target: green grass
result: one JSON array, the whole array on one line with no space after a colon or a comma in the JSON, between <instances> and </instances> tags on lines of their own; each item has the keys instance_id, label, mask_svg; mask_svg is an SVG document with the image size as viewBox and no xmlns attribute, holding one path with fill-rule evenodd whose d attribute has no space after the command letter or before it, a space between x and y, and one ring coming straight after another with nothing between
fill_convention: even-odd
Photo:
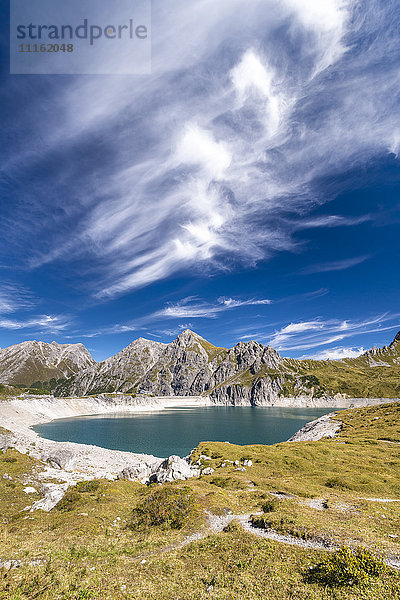
<instances>
[{"instance_id":1,"label":"green grass","mask_svg":"<svg viewBox=\"0 0 400 600\"><path fill-rule=\"evenodd\" d=\"M294 373L300 373L306 387L314 387L317 393L336 394L340 393L355 398L369 397L374 398L400 398L400 364L394 363L389 366L369 366L364 357L339 361L314 361L310 360L298 361L290 359L285 359L286 366L292 368Z\"/></svg>"},{"instance_id":2,"label":"green grass","mask_svg":"<svg viewBox=\"0 0 400 600\"><path fill-rule=\"evenodd\" d=\"M397 404L339 412L344 425L338 438L311 443L283 443L272 446L238 446L224 443L204 442L194 452L193 461L204 453L212 458L206 463L216 469L212 475L184 482L146 487L128 480L84 482L72 490L68 510L38 511L32 513L22 510L41 495L27 496L23 490L28 479L34 486L38 463L12 450L0 457L0 559L22 560L20 568L0 571L0 600L60 600L73 599L196 600L204 598L254 600L340 600L345 599L400 600L400 575L390 569L370 579L349 586L305 578L310 566L325 564L329 554L321 551L307 550L257 538L233 523L224 532L181 546L187 537L207 529L205 510L215 514L262 513L258 525L306 539L326 540L353 548L366 547L376 556L400 555L400 503L372 502L364 498L400 498L400 408ZM250 459L254 462L245 472L234 471L234 465L220 466L226 460ZM183 506L184 517L176 529L170 517L178 506L178 513ZM139 513L145 518L139 527L131 527L133 517ZM316 511L311 502L325 500L324 508ZM188 495L194 501L189 511L185 512L185 499ZM270 493L281 492L279 500ZM11 476L11 480L3 479L4 472ZM29 564L38 559L44 564Z\"/></svg>"},{"instance_id":3,"label":"green grass","mask_svg":"<svg viewBox=\"0 0 400 600\"><path fill-rule=\"evenodd\" d=\"M344 547L327 556L318 564L310 567L305 574L305 580L313 583L316 582L323 586L336 587L348 586L348 587L373 585L375 579L380 578L386 572L387 568L384 562L367 550L360 548L354 551L346 547Z\"/></svg>"}]
</instances>

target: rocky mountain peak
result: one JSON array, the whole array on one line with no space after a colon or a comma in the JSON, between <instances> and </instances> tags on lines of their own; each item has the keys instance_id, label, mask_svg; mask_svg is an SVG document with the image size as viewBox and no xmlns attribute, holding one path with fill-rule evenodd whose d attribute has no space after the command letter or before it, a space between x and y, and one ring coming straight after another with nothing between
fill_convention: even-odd
<instances>
[{"instance_id":1,"label":"rocky mountain peak","mask_svg":"<svg viewBox=\"0 0 400 600\"><path fill-rule=\"evenodd\" d=\"M172 343L176 342L179 346L189 346L194 343L201 341L205 342L206 340L196 333L189 329L184 329L186 330L182 331Z\"/></svg>"},{"instance_id":2,"label":"rocky mountain peak","mask_svg":"<svg viewBox=\"0 0 400 600\"><path fill-rule=\"evenodd\" d=\"M141 349L146 347L155 348L161 348L166 346L166 344L154 340L150 340L142 337L139 337L131 342L131 344L129 344L128 348L132 348L136 349L139 348Z\"/></svg>"},{"instance_id":3,"label":"rocky mountain peak","mask_svg":"<svg viewBox=\"0 0 400 600\"><path fill-rule=\"evenodd\" d=\"M273 368L278 368L283 362L281 357L277 351L267 345L267 347L256 341L252 340L248 342L239 342L233 349L236 355L239 366L242 364L252 366L253 371L259 370L262 365Z\"/></svg>"},{"instance_id":4,"label":"rocky mountain peak","mask_svg":"<svg viewBox=\"0 0 400 600\"><path fill-rule=\"evenodd\" d=\"M392 349L393 348L400 344L400 330L395 337L393 341L390 345L389 347Z\"/></svg>"},{"instance_id":5,"label":"rocky mountain peak","mask_svg":"<svg viewBox=\"0 0 400 600\"><path fill-rule=\"evenodd\" d=\"M242 341L238 342L235 347L239 350L248 349L259 350L257 349L264 348L262 344L256 341L252 340L251 340L247 342Z\"/></svg>"}]
</instances>

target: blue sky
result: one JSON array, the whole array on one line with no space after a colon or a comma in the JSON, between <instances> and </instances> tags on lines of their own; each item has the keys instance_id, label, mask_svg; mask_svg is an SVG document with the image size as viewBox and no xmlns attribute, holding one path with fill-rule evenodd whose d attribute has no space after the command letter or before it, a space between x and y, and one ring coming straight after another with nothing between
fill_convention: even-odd
<instances>
[{"instance_id":1,"label":"blue sky","mask_svg":"<svg viewBox=\"0 0 400 600\"><path fill-rule=\"evenodd\" d=\"M153 71L151 75L109 76L42 76L9 74L8 5L2 4L0 113L2 117L0 200L0 344L1 348L28 339L84 343L99 361L141 336L167 343L188 326L217 345L226 346L251 339L271 344L285 356L350 357L373 345L388 344L400 328L399 234L400 214L400 9L394 0L294 0L152 0Z\"/></svg>"}]
</instances>

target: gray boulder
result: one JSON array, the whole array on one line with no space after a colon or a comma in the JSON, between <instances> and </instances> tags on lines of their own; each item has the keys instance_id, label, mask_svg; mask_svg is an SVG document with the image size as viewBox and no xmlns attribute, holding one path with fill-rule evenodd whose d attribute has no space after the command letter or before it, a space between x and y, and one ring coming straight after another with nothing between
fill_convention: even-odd
<instances>
[{"instance_id":1,"label":"gray boulder","mask_svg":"<svg viewBox=\"0 0 400 600\"><path fill-rule=\"evenodd\" d=\"M71 451L62 448L52 450L51 454L44 453L42 456L42 460L48 462L53 468L71 470L74 466L76 459L76 455Z\"/></svg>"},{"instance_id":2,"label":"gray boulder","mask_svg":"<svg viewBox=\"0 0 400 600\"><path fill-rule=\"evenodd\" d=\"M186 460L174 455L173 455L163 461L155 473L150 477L150 481L160 483L172 482L178 480L184 480L199 476L201 471L198 468L192 467Z\"/></svg>"}]
</instances>

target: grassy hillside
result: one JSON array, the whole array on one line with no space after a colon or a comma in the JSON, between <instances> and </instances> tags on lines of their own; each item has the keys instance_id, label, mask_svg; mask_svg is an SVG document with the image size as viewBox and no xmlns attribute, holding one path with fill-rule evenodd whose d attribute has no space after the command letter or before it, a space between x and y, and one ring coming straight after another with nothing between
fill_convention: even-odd
<instances>
[{"instance_id":1,"label":"grassy hillside","mask_svg":"<svg viewBox=\"0 0 400 600\"><path fill-rule=\"evenodd\" d=\"M278 382L281 389L280 396L298 396L303 394L312 395L318 397L340 394L355 398L400 398L400 333L390 346L382 349L374 349L357 358L338 360L308 360L284 359L282 364L277 370L263 366L255 372L251 369L247 369L232 377L226 383L248 387L254 386L260 379L267 378Z\"/></svg>"},{"instance_id":2,"label":"grassy hillside","mask_svg":"<svg viewBox=\"0 0 400 600\"><path fill-rule=\"evenodd\" d=\"M147 487L128 481L108 482L102 481L72 489L58 506L49 513L24 511L40 494L26 495L23 490L28 479L35 486L37 463L11 450L0 458L0 559L22 561L18 569L2 569L0 596L2 600L132 599L139 600L195 600L209 598L224 600L360 599L383 600L400 598L400 574L390 569L364 584L338 587L309 582L309 567L326 558L328 552L299 548L255 537L233 522L222 532L208 535L207 511L215 515L247 513L263 513L253 518L255 523L304 540L324 540L353 547L364 545L377 554L400 556L400 502L371 501L367 498L400 499L400 403L389 405L340 412L343 428L338 438L316 442L283 443L272 446L239 446L223 443L203 442L194 452L193 461L206 454L212 459L203 462L215 469L214 474L186 482ZM254 464L239 471L228 460L239 460L241 465L250 458ZM205 538L190 541L189 536L203 532ZM169 516L178 510L181 522ZM13 479L3 479L5 472ZM157 501L160 490L164 496Z\"/></svg>"},{"instance_id":3,"label":"grassy hillside","mask_svg":"<svg viewBox=\"0 0 400 600\"><path fill-rule=\"evenodd\" d=\"M0 382L0 401L4 401L12 397L18 396L23 393L36 395L39 394L41 395L50 393L47 390L38 388L26 388L22 386L14 386L2 384Z\"/></svg>"},{"instance_id":4,"label":"grassy hillside","mask_svg":"<svg viewBox=\"0 0 400 600\"><path fill-rule=\"evenodd\" d=\"M289 368L303 376L308 381L313 384L318 395L325 393L332 394L341 393L351 397L400 398L400 365L384 366L376 366L372 367L360 357L359 359L336 361L313 361L309 360L299 361L287 359L286 363Z\"/></svg>"}]
</instances>

